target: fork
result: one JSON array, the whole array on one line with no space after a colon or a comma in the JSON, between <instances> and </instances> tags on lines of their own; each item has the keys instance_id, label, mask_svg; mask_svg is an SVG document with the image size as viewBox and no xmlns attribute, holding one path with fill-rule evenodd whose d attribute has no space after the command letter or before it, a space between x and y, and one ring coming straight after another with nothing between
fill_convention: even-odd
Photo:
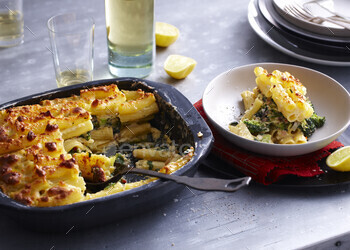
<instances>
[{"instance_id":1,"label":"fork","mask_svg":"<svg viewBox=\"0 0 350 250\"><path fill-rule=\"evenodd\" d=\"M323 17L328 18L335 20L338 20L342 22L349 23L350 25L350 19L338 13L334 12L321 4L317 0L313 0L303 4L303 6L306 12L307 12L310 14L312 13L311 8L313 9L316 8L320 11L320 14L319 15Z\"/></svg>"},{"instance_id":2,"label":"fork","mask_svg":"<svg viewBox=\"0 0 350 250\"><path fill-rule=\"evenodd\" d=\"M292 14L295 17L311 22L315 23L320 24L326 21L337 25L349 30L350 30L350 25L345 23L343 23L339 20L334 20L330 18L328 18L317 16L313 16L302 7L296 3L292 4L288 4L284 6L284 10L288 13Z\"/></svg>"}]
</instances>

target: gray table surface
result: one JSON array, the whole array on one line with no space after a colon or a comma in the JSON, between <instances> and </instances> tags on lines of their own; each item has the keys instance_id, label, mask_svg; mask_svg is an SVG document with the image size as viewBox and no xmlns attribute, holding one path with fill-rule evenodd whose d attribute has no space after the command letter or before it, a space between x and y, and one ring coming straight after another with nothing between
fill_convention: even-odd
<instances>
[{"instance_id":1,"label":"gray table surface","mask_svg":"<svg viewBox=\"0 0 350 250\"><path fill-rule=\"evenodd\" d=\"M82 231L74 228L66 233L45 234L28 231L0 214L0 249L101 249L105 248L132 249L217 249L293 249L297 248L338 249L350 249L350 206L349 185L343 185L330 188L307 189L303 188L290 189L275 187L266 187L254 184L235 193L203 192L185 189L170 202L150 212L146 212L111 225ZM252 63L265 62L287 63L304 66L320 71L336 79L349 90L349 68L325 66L304 62L290 57L275 50L259 38L250 27L247 20L247 9L248 1L208 0L156 0L156 20L175 24L181 32L178 42L163 50L158 48L154 71L147 79L170 84L176 87L193 103L199 99L210 80L220 73L234 67ZM12 48L0 49L0 104L24 96L55 88L56 85L51 54L48 49L49 43L46 21L53 15L68 11L86 12L95 18L96 23L95 36L95 60L94 79L112 78L108 71L104 7L103 1L93 0L64 0L60 1L26 0L24 4L25 40L23 44ZM182 54L196 59L198 64L193 73L184 80L175 80L168 77L161 66L169 54ZM349 136L342 135L340 139L345 145L350 145ZM197 175L209 176L205 169L200 168ZM346 135L350 133L348 128Z\"/></svg>"}]
</instances>

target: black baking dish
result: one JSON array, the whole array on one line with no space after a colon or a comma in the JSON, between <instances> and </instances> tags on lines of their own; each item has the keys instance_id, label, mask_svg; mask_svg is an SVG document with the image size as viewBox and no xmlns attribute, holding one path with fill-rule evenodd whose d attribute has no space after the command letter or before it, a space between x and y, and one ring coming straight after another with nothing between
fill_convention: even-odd
<instances>
[{"instance_id":1,"label":"black baking dish","mask_svg":"<svg viewBox=\"0 0 350 250\"><path fill-rule=\"evenodd\" d=\"M9 198L0 192L0 209L1 213L11 217L22 225L27 225L32 229L43 231L67 231L74 226L76 228L84 228L98 225L128 217L134 214L144 212L146 208L151 209L173 198L183 187L170 181L158 180L146 185L126 191L108 196L63 206L45 208L37 207L29 207L21 204ZM210 151L213 141L213 136L207 124L189 101L177 90L172 86L147 80L134 78L119 78L113 79L99 80L77 85L56 89L25 97L0 105L0 110L14 106L27 105L39 103L42 99L51 99L71 96L73 94L79 94L80 89L102 85L117 84L120 89L134 90L139 89L154 93L157 99L162 115L155 119L158 127L162 129L169 129L168 135L178 143L188 143L195 146L195 154L191 161L173 174L192 176L196 170L199 162L205 158ZM200 138L196 135L200 132L204 135Z\"/></svg>"}]
</instances>

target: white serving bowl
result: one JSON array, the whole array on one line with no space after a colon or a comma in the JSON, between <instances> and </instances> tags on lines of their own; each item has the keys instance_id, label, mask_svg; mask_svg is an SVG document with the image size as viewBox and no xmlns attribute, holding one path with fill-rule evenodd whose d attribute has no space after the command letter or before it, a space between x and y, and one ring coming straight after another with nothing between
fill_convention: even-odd
<instances>
[{"instance_id":1,"label":"white serving bowl","mask_svg":"<svg viewBox=\"0 0 350 250\"><path fill-rule=\"evenodd\" d=\"M350 96L346 89L335 80L324 74L314 70L303 67L285 64L269 63L258 63L234 68L217 76L209 83L204 92L203 97L203 108L210 121L221 134L227 139L238 146L253 152L267 155L278 156L293 156L305 154L313 152L326 146L338 137L350 125ZM321 128L317 129L308 142L304 144L289 145L271 144L254 141L246 139L230 132L227 126L234 121L238 121L244 112L244 107L240 93L245 90L251 90L256 87L254 69L258 66L262 67L270 73L274 70L287 71L300 80L307 89L307 95L313 104L317 114L326 117L326 124Z\"/></svg>"}]
</instances>

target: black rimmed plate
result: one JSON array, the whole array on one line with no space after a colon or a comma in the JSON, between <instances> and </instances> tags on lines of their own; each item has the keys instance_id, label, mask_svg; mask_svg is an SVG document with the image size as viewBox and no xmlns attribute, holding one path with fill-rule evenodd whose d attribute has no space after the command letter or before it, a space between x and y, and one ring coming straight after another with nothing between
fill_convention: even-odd
<instances>
[{"instance_id":1,"label":"black rimmed plate","mask_svg":"<svg viewBox=\"0 0 350 250\"><path fill-rule=\"evenodd\" d=\"M282 52L293 57L306 61L319 64L337 66L350 66L350 51L345 45L335 46L335 48L329 47L325 47L324 45L313 42L306 42L291 33L283 32L265 19L258 6L258 0L251 0L248 7L248 18L250 25L258 36L259 36L266 42L273 47Z\"/></svg>"},{"instance_id":2,"label":"black rimmed plate","mask_svg":"<svg viewBox=\"0 0 350 250\"><path fill-rule=\"evenodd\" d=\"M125 218L137 213L141 213L169 200L184 187L169 181L156 180L157 181L129 190L104 197L63 206L43 208L39 207L31 207L25 206L7 197L0 192L0 209L1 213L9 216L18 222L32 230L49 231L67 231L74 226L76 228L85 228L100 225L120 219ZM194 174L200 161L206 157L210 150L213 140L212 133L204 120L190 102L177 90L172 86L142 79L130 78L99 80L86 83L53 90L22 98L0 105L0 110L14 106L35 104L40 102L40 100L67 97L73 94L79 94L80 89L111 84L117 84L120 89L134 90L141 89L155 94L162 115L155 118L157 124L159 129L168 128L168 135L179 144L192 144L195 148L195 154L191 160L183 167L173 174L190 176ZM200 132L204 135L200 139L196 134Z\"/></svg>"}]
</instances>

